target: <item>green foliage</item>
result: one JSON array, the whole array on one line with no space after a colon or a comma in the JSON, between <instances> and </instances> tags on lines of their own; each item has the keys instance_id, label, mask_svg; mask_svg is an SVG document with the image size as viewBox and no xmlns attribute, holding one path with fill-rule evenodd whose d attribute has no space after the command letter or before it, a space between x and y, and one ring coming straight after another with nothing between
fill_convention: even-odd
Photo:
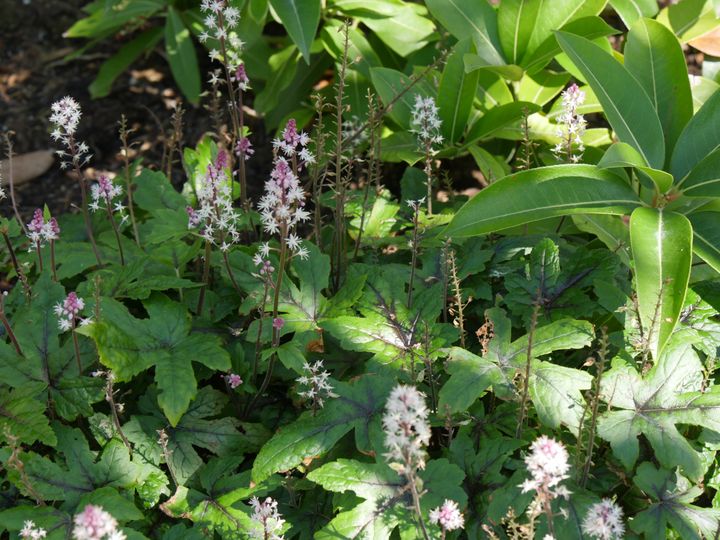
<instances>
[{"instance_id":1,"label":"green foliage","mask_svg":"<svg viewBox=\"0 0 720 540\"><path fill-rule=\"evenodd\" d=\"M9 293L0 306L0 534L14 538L29 519L55 539L72 538L73 518L90 503L110 511L128 539L242 539L265 536L257 505L272 504L284 521L275 532L289 539L359 539L510 538L525 526L524 538L589 538L583 519L603 497L622 506L628 538L711 538L720 526L720 386L716 369L720 342L719 128L720 86L705 77L689 78L682 47L720 27L715 1L683 0L664 9L644 0L427 0L424 4L399 0L228 0L241 13L235 35L247 42L241 56L250 79L248 102L268 133L292 117L308 134L316 161L300 168L296 154L286 161L310 196L297 198L309 218L279 235L256 196L260 181L231 156L210 192L228 199L205 206L212 169L241 136L260 142L236 116L221 79L219 118L227 127L227 139L209 133L182 149L183 189L152 166L131 168L133 217L110 225L100 213L90 220L104 262L97 262L80 216L58 216L62 237L37 249L14 220L0 220L3 243L0 266ZM198 2L151 0L93 1L67 35L97 42L122 33L125 44L103 64L90 90L95 98L110 95L113 81L133 62L161 47L179 87L193 105L206 98L193 38L207 29ZM544 505L527 491L529 444L546 434L569 451L568 496ZM419 437L417 465L398 464L390 446L399 385L420 391L422 429L401 426L406 437ZM567 87L573 80L586 98L573 112L585 116L572 157L553 150L567 142ZM441 137L424 147L414 117L417 96L435 100ZM446 500L455 502L465 521L463 531L445 533L430 517ZM70 291L85 299L69 328L57 326ZM470 169L483 188L467 201ZM203 46L210 50L223 48L212 36ZM435 213L425 210L429 192Z\"/></svg>"}]
</instances>

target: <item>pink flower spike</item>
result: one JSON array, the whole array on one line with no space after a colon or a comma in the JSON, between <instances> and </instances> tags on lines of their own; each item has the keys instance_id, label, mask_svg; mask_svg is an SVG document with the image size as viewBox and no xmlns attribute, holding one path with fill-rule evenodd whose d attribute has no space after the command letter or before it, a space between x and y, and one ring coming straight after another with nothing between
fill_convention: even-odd
<instances>
[{"instance_id":1,"label":"pink flower spike","mask_svg":"<svg viewBox=\"0 0 720 540\"><path fill-rule=\"evenodd\" d=\"M76 292L70 292L64 301L55 305L54 311L59 319L58 323L61 331L71 330L74 326L80 312L85 306L84 300L77 296Z\"/></svg>"},{"instance_id":2,"label":"pink flower spike","mask_svg":"<svg viewBox=\"0 0 720 540\"><path fill-rule=\"evenodd\" d=\"M114 517L104 510L101 506L87 505L81 513L75 516L74 520L75 526L73 530L73 537L77 540L100 540L105 539L120 540L125 538L125 535L117 529L118 524Z\"/></svg>"},{"instance_id":3,"label":"pink flower spike","mask_svg":"<svg viewBox=\"0 0 720 540\"><path fill-rule=\"evenodd\" d=\"M44 219L42 210L38 208L34 211L33 218L27 226L30 231L34 233L39 233L42 231L44 224Z\"/></svg>"},{"instance_id":4,"label":"pink flower spike","mask_svg":"<svg viewBox=\"0 0 720 540\"><path fill-rule=\"evenodd\" d=\"M442 506L441 506L430 511L430 523L439 525L443 530L448 531L464 528L464 519L463 515L460 511L456 502L451 500L446 499Z\"/></svg>"},{"instance_id":5,"label":"pink flower spike","mask_svg":"<svg viewBox=\"0 0 720 540\"><path fill-rule=\"evenodd\" d=\"M241 378L238 374L232 373L228 375L227 374L226 378L229 385L231 389L234 389L241 385L243 382Z\"/></svg>"},{"instance_id":6,"label":"pink flower spike","mask_svg":"<svg viewBox=\"0 0 720 540\"><path fill-rule=\"evenodd\" d=\"M279 330L283 328L285 323L284 319L280 317L278 317L273 319L273 328Z\"/></svg>"},{"instance_id":7,"label":"pink flower spike","mask_svg":"<svg viewBox=\"0 0 720 540\"><path fill-rule=\"evenodd\" d=\"M236 146L235 151L239 156L243 156L247 159L254 154L254 150L251 142L248 137L241 137Z\"/></svg>"}]
</instances>

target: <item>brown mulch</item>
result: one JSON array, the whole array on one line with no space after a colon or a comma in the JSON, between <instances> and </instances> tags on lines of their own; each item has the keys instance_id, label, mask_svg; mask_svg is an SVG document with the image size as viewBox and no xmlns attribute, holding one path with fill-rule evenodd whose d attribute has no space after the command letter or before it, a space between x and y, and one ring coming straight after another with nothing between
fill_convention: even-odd
<instances>
[{"instance_id":1,"label":"brown mulch","mask_svg":"<svg viewBox=\"0 0 720 540\"><path fill-rule=\"evenodd\" d=\"M81 103L83 113L78 134L90 147L93 158L86 172L91 180L101 172L114 172L122 168L121 146L118 136L118 123L123 113L135 131L131 138L136 143L135 148L143 157L145 165L157 165L161 161L174 107L182 101L165 60L161 57L162 47L136 63L116 81L109 97L91 100L88 89L100 66L121 44L110 41L69 60L67 56L84 45L86 41L65 39L62 34L85 13L80 10L87 0L0 0L0 89L0 133L11 131L15 154L54 148L48 119L51 104L66 95L71 95ZM18 204L23 217L31 215L34 209L47 204L53 213L68 211L79 202L79 185L71 175L60 170L58 161L48 171L16 189ZM184 115L183 144L194 146L204 133L213 130L211 115L204 108L183 103ZM10 216L9 200L0 203L0 215ZM175 164L175 184L182 183L181 165ZM202 70L208 68L203 52L198 49ZM260 157L252 166L261 167L263 157L261 152ZM258 126L252 126L257 136L263 138ZM2 183L7 185L7 170Z\"/></svg>"}]
</instances>

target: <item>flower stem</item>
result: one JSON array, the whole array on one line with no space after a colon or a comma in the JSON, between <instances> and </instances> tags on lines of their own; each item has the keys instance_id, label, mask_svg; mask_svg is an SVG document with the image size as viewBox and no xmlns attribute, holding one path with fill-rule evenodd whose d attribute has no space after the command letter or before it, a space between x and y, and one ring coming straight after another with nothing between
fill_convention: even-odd
<instances>
[{"instance_id":1,"label":"flower stem","mask_svg":"<svg viewBox=\"0 0 720 540\"><path fill-rule=\"evenodd\" d=\"M51 266L53 280L56 282L58 281L56 270L55 246L55 241L51 239L50 244Z\"/></svg>"},{"instance_id":2,"label":"flower stem","mask_svg":"<svg viewBox=\"0 0 720 540\"><path fill-rule=\"evenodd\" d=\"M120 234L116 223L113 216L111 208L111 201L109 197L106 197L106 208L107 214L115 235L117 244L119 249L119 253L122 266L125 266L124 252L123 251Z\"/></svg>"},{"instance_id":3,"label":"flower stem","mask_svg":"<svg viewBox=\"0 0 720 540\"><path fill-rule=\"evenodd\" d=\"M128 204L134 237L137 245L140 247L140 239L134 212L133 193L130 174L129 157L128 133L127 126L127 120L124 114L121 117L120 138L123 144L124 173L126 186L126 191L128 195Z\"/></svg>"},{"instance_id":4,"label":"flower stem","mask_svg":"<svg viewBox=\"0 0 720 540\"><path fill-rule=\"evenodd\" d=\"M18 355L24 357L23 352L15 336L9 321L6 316L4 309L4 294L0 294L0 321L4 327L8 336L16 351Z\"/></svg>"},{"instance_id":5,"label":"flower stem","mask_svg":"<svg viewBox=\"0 0 720 540\"><path fill-rule=\"evenodd\" d=\"M82 367L78 340L77 335L75 332L76 327L74 317L73 319L72 326L71 330L75 355L78 368L78 374L81 375L82 373Z\"/></svg>"},{"instance_id":6,"label":"flower stem","mask_svg":"<svg viewBox=\"0 0 720 540\"><path fill-rule=\"evenodd\" d=\"M202 280L203 284L200 290L198 301L197 310L196 310L199 316L202 315L203 308L206 290L209 284L210 264L211 250L211 246L210 242L206 240L205 244L204 261L203 275Z\"/></svg>"}]
</instances>

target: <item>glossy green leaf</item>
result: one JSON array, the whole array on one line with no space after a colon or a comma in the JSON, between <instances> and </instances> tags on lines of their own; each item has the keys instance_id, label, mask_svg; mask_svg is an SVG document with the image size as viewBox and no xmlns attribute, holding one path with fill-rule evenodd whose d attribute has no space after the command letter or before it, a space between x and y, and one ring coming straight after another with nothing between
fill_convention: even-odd
<instances>
[{"instance_id":1,"label":"glossy green leaf","mask_svg":"<svg viewBox=\"0 0 720 540\"><path fill-rule=\"evenodd\" d=\"M598 424L598 435L610 443L614 454L627 469L631 469L638 458L640 446L638 438L641 434L649 441L659 462L670 469L680 466L685 474L694 479L701 477L703 473L702 463L699 455L675 424L702 426L714 430L720 428L720 392L702 393L702 364L689 339L679 334L659 356L655 365L644 377L634 367L623 361L614 361L612 369L604 374L601 384L601 399L610 404L611 409L600 417Z\"/></svg>"},{"instance_id":2,"label":"glossy green leaf","mask_svg":"<svg viewBox=\"0 0 720 540\"><path fill-rule=\"evenodd\" d=\"M685 43L697 37L704 35L718 27L720 21L717 17L711 1L705 0L683 0L665 8L657 15L656 20L669 28Z\"/></svg>"},{"instance_id":3,"label":"glossy green leaf","mask_svg":"<svg viewBox=\"0 0 720 540\"><path fill-rule=\"evenodd\" d=\"M471 145L468 150L488 183L492 183L504 177L509 173L509 169L504 161L491 154L486 150L477 145Z\"/></svg>"},{"instance_id":4,"label":"glossy green leaf","mask_svg":"<svg viewBox=\"0 0 720 540\"><path fill-rule=\"evenodd\" d=\"M320 0L270 0L270 5L277 14L289 35L309 65L310 60L310 48L314 39L320 18L321 4Z\"/></svg>"},{"instance_id":5,"label":"glossy green leaf","mask_svg":"<svg viewBox=\"0 0 720 540\"><path fill-rule=\"evenodd\" d=\"M273 72L264 89L257 94L254 105L261 112L268 114L276 107L282 96L282 92L290 85L298 69L299 61L299 53L296 45L291 45L270 56L268 63Z\"/></svg>"},{"instance_id":6,"label":"glossy green leaf","mask_svg":"<svg viewBox=\"0 0 720 540\"><path fill-rule=\"evenodd\" d=\"M673 177L668 173L664 171L651 168L647 166L644 159L640 153L631 146L625 143L619 142L613 144L605 153L598 164L600 167L609 169L618 168L632 167L640 171L650 179L656 186L658 193L664 193L668 191L673 183Z\"/></svg>"},{"instance_id":7,"label":"glossy green leaf","mask_svg":"<svg viewBox=\"0 0 720 540\"><path fill-rule=\"evenodd\" d=\"M504 78L515 81L520 80L523 74L522 68L513 64L499 64L493 63L492 59L482 51L478 51L477 53L464 55L465 71L472 72L480 70L496 73Z\"/></svg>"},{"instance_id":8,"label":"glossy green leaf","mask_svg":"<svg viewBox=\"0 0 720 540\"><path fill-rule=\"evenodd\" d=\"M642 18L636 21L629 33L624 51L624 66L637 80L648 94L660 120L665 138L666 157L669 159L676 142L685 126L692 117L693 109L691 92L684 54L674 34L661 24L649 19Z\"/></svg>"},{"instance_id":9,"label":"glossy green leaf","mask_svg":"<svg viewBox=\"0 0 720 540\"><path fill-rule=\"evenodd\" d=\"M687 125L677 141L670 164L670 171L677 181L683 178L697 165L710 154L720 147L720 124L717 120L720 116L720 91L716 91L704 104Z\"/></svg>"},{"instance_id":10,"label":"glossy green leaf","mask_svg":"<svg viewBox=\"0 0 720 540\"><path fill-rule=\"evenodd\" d=\"M584 37L590 40L619 33L602 19L596 16L589 16L573 20L559 29L564 32ZM551 34L530 54L526 55L521 64L527 71L532 72L542 68L557 55L562 52L555 35Z\"/></svg>"},{"instance_id":11,"label":"glossy green leaf","mask_svg":"<svg viewBox=\"0 0 720 540\"><path fill-rule=\"evenodd\" d=\"M131 41L123 46L119 51L101 65L97 75L89 87L90 94L94 98L99 98L107 96L110 93L112 85L116 78L124 72L141 54L150 52L162 37L163 33L160 28L153 28L142 33Z\"/></svg>"},{"instance_id":12,"label":"glossy green leaf","mask_svg":"<svg viewBox=\"0 0 720 540\"><path fill-rule=\"evenodd\" d=\"M461 138L466 128L475 97L478 81L478 72L466 73L463 58L464 54L470 52L472 45L470 39L465 39L457 44L448 58L439 85L437 103L440 117L443 123L441 127L443 135L448 142L452 144Z\"/></svg>"},{"instance_id":13,"label":"glossy green leaf","mask_svg":"<svg viewBox=\"0 0 720 540\"><path fill-rule=\"evenodd\" d=\"M533 103L517 101L492 108L476 121L471 127L466 137L467 145L478 141L489 138L494 134L509 125L517 123L527 115L531 115L540 110L539 106Z\"/></svg>"},{"instance_id":14,"label":"glossy green leaf","mask_svg":"<svg viewBox=\"0 0 720 540\"><path fill-rule=\"evenodd\" d=\"M505 61L499 51L499 41L497 19L495 11L486 0L427 0L426 4L431 14L454 36L458 39L471 38L474 42L479 53L488 60L490 64L503 65Z\"/></svg>"},{"instance_id":15,"label":"glossy green leaf","mask_svg":"<svg viewBox=\"0 0 720 540\"><path fill-rule=\"evenodd\" d=\"M165 27L165 43L168 60L173 76L186 98L192 103L198 103L201 87L200 72L196 55L189 31L179 14L174 8L170 7L168 9Z\"/></svg>"},{"instance_id":16,"label":"glossy green leaf","mask_svg":"<svg viewBox=\"0 0 720 540\"><path fill-rule=\"evenodd\" d=\"M548 39L553 32L578 19L600 15L608 0L555 0L551 2L541 2L537 14L536 23L532 28L532 34L528 41L526 57L530 55Z\"/></svg>"},{"instance_id":17,"label":"glossy green leaf","mask_svg":"<svg viewBox=\"0 0 720 540\"><path fill-rule=\"evenodd\" d=\"M349 34L348 51L348 58L353 58L352 69L356 70L362 74L366 78L370 79L370 68L382 66L382 62L375 51L367 40L364 34L354 27L348 29ZM323 26L320 34L326 48L336 61L340 60L343 54L344 40L343 35L340 31L342 22L331 20ZM365 95L362 99L366 99Z\"/></svg>"},{"instance_id":18,"label":"glossy green leaf","mask_svg":"<svg viewBox=\"0 0 720 540\"><path fill-rule=\"evenodd\" d=\"M633 212L630 222L631 245L635 267L637 293L640 316L647 345L656 359L676 326L684 301L690 274L692 259L692 226L686 217L680 214L651 208L638 208Z\"/></svg>"},{"instance_id":19,"label":"glossy green leaf","mask_svg":"<svg viewBox=\"0 0 720 540\"><path fill-rule=\"evenodd\" d=\"M83 37L88 38L104 37L118 30L135 19L148 18L164 7L165 3L161 0L135 0L131 2L108 2L98 3L90 16L79 20L64 34L68 37L73 38Z\"/></svg>"},{"instance_id":20,"label":"glossy green leaf","mask_svg":"<svg viewBox=\"0 0 720 540\"><path fill-rule=\"evenodd\" d=\"M715 271L720 272L720 213L716 212L699 212L690 214L689 218L692 224L694 241L693 246L695 253L711 266Z\"/></svg>"},{"instance_id":21,"label":"glossy green leaf","mask_svg":"<svg viewBox=\"0 0 720 540\"><path fill-rule=\"evenodd\" d=\"M549 102L554 98L564 89L570 78L570 75L566 73L557 73L547 70L542 70L531 74L527 72L523 77L518 88L518 100L534 103L538 105L543 106Z\"/></svg>"},{"instance_id":22,"label":"glossy green leaf","mask_svg":"<svg viewBox=\"0 0 720 540\"><path fill-rule=\"evenodd\" d=\"M361 21L377 35L388 47L401 56L406 57L425 46L432 39L435 29L434 23L419 13L415 7L421 7L416 4L406 4L401 6L396 15L389 17L358 17Z\"/></svg>"},{"instance_id":23,"label":"glossy green leaf","mask_svg":"<svg viewBox=\"0 0 720 540\"><path fill-rule=\"evenodd\" d=\"M677 183L677 189L681 191L684 196L691 197L705 197L720 198L720 147L713 150L696 165L692 169L685 177Z\"/></svg>"},{"instance_id":24,"label":"glossy green leaf","mask_svg":"<svg viewBox=\"0 0 720 540\"><path fill-rule=\"evenodd\" d=\"M620 17L627 28L631 28L634 23L639 19L645 17L652 17L658 13L658 2L655 0L609 0L609 3Z\"/></svg>"},{"instance_id":25,"label":"glossy green leaf","mask_svg":"<svg viewBox=\"0 0 720 540\"><path fill-rule=\"evenodd\" d=\"M605 215L593 214L595 215L586 214L572 216L573 222L581 231L588 232L596 236L613 252L617 254L626 266L630 267L630 241L628 225L623 220L620 216Z\"/></svg>"},{"instance_id":26,"label":"glossy green leaf","mask_svg":"<svg viewBox=\"0 0 720 540\"><path fill-rule=\"evenodd\" d=\"M460 209L444 232L450 237L462 237L483 234L551 217L583 213L616 214L627 214L641 204L636 195L626 183L611 172L585 165L561 165L525 171L506 177L484 189Z\"/></svg>"},{"instance_id":27,"label":"glossy green leaf","mask_svg":"<svg viewBox=\"0 0 720 540\"><path fill-rule=\"evenodd\" d=\"M538 12L542 3L535 0L507 0L500 3L498 14L498 23L499 37L505 56L509 63L519 63L525 54L535 26L538 22Z\"/></svg>"},{"instance_id":28,"label":"glossy green leaf","mask_svg":"<svg viewBox=\"0 0 720 540\"><path fill-rule=\"evenodd\" d=\"M620 140L629 144L639 151L649 166L659 170L663 168L665 156L663 133L659 118L647 94L626 68L595 44L584 38L558 31L557 38L561 46L589 83L603 107L607 118Z\"/></svg>"},{"instance_id":29,"label":"glossy green leaf","mask_svg":"<svg viewBox=\"0 0 720 540\"><path fill-rule=\"evenodd\" d=\"M410 85L410 78L401 72L389 68L379 67L370 69L373 84L382 101L386 105L392 101ZM424 81L418 81L411 90L404 93L393 105L388 115L403 128L409 128L416 94L433 97L435 93L430 84Z\"/></svg>"}]
</instances>

